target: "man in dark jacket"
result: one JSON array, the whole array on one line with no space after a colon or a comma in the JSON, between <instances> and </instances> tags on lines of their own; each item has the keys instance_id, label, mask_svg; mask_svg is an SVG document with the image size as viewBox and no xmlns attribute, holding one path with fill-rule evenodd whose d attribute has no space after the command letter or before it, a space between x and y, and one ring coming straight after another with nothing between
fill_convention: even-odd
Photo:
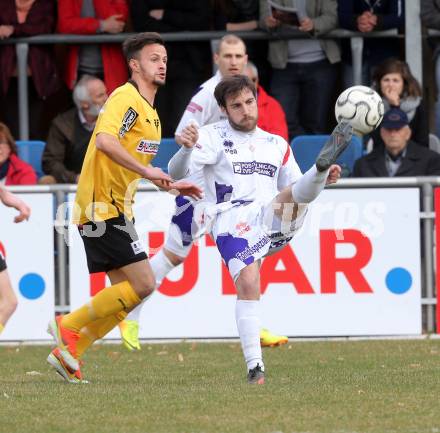
<instances>
[{"instance_id":1,"label":"man in dark jacket","mask_svg":"<svg viewBox=\"0 0 440 433\"><path fill-rule=\"evenodd\" d=\"M384 177L423 176L440 175L440 154L421 146L410 140L411 132L407 116L403 111L398 108L391 108L385 115L381 125L380 133L384 143L384 147L375 148L371 153L358 159L355 163L353 171L353 177Z\"/></svg>"},{"instance_id":2,"label":"man in dark jacket","mask_svg":"<svg viewBox=\"0 0 440 433\"><path fill-rule=\"evenodd\" d=\"M101 79L88 75L83 75L75 87L73 93L75 107L57 116L52 122L42 158L42 165L45 175L38 182L43 184L64 183L77 183L86 151L100 110L108 97L105 85Z\"/></svg>"}]
</instances>

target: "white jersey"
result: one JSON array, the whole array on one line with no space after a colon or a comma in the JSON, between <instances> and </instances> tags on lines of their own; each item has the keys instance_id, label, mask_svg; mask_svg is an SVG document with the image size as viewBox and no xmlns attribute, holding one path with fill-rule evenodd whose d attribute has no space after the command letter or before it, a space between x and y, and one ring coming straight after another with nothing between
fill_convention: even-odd
<instances>
[{"instance_id":1,"label":"white jersey","mask_svg":"<svg viewBox=\"0 0 440 433\"><path fill-rule=\"evenodd\" d=\"M199 128L199 139L191 155L191 169L197 172L203 172L205 201L215 204L215 212L221 212L237 205L256 201L262 204L270 202L277 194L283 188L294 183L302 174L295 160L288 144L282 137L266 132L257 127L254 131L248 133L235 130L230 126L229 121L225 120Z\"/></svg>"},{"instance_id":2,"label":"white jersey","mask_svg":"<svg viewBox=\"0 0 440 433\"><path fill-rule=\"evenodd\" d=\"M214 96L214 92L215 88L222 78L222 76L218 70L215 75L201 85L187 106L175 132L178 135L185 127L189 125L191 121L196 121L198 125L202 126L213 123L226 118L219 107Z\"/></svg>"}]
</instances>

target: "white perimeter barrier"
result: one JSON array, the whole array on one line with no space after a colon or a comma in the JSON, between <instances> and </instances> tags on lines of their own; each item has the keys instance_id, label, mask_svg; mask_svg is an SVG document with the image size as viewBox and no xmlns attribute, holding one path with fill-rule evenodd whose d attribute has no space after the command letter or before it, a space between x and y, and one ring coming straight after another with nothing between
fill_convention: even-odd
<instances>
[{"instance_id":1,"label":"white perimeter barrier","mask_svg":"<svg viewBox=\"0 0 440 433\"><path fill-rule=\"evenodd\" d=\"M312 206L303 229L282 252L265 260L262 266L262 323L273 331L292 336L312 336L420 334L421 328L419 189L364 189L360 190L326 190ZM230 278L223 268L216 246L203 237L186 264L174 270L155 295L145 304L142 315L140 336L147 338L237 337L234 315L235 298ZM166 234L174 206L168 194L156 192L138 193L135 211L137 230L148 252L149 247L157 248ZM71 230L70 271L71 305L75 308L86 302L91 293L105 284L102 276L96 275L91 279L87 271L83 244L76 230ZM118 337L118 332L113 332L109 337Z\"/></svg>"},{"instance_id":2,"label":"white perimeter barrier","mask_svg":"<svg viewBox=\"0 0 440 433\"><path fill-rule=\"evenodd\" d=\"M262 267L262 324L274 331L291 336L405 335L421 333L420 210L418 188L326 190L311 207L304 226L288 246L279 253L264 260ZM215 247L209 237L203 237L184 264L174 270L144 307L141 319L141 338L208 338L237 336L234 315L235 298L233 286ZM23 195L33 208L32 219L17 226L12 223L13 211L0 207L1 225L0 240L6 250L8 268L19 297L20 306L0 338L8 340L28 340L49 338L45 333L46 323L54 315L54 257L52 196L48 194ZM138 192L135 209L137 231L146 249L156 248L163 242L174 207L173 198L164 192ZM68 230L70 305L75 308L88 301L90 295L106 285L104 275L88 275L83 245L75 226L70 225ZM43 279L45 289L38 297L39 288ZM119 338L118 331L113 331L108 337Z\"/></svg>"}]
</instances>

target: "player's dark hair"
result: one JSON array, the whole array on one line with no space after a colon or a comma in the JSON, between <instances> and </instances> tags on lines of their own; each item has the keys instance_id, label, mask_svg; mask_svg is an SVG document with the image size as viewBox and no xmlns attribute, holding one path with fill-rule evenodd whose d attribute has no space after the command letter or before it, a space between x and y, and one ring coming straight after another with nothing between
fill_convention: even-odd
<instances>
[{"instance_id":1,"label":"player's dark hair","mask_svg":"<svg viewBox=\"0 0 440 433\"><path fill-rule=\"evenodd\" d=\"M255 98L257 93L254 83L245 75L236 75L234 76L224 77L217 85L214 92L214 95L219 106L222 107L226 107L226 99L231 96L235 96L242 92L245 88L251 90Z\"/></svg>"},{"instance_id":2,"label":"player's dark hair","mask_svg":"<svg viewBox=\"0 0 440 433\"><path fill-rule=\"evenodd\" d=\"M123 43L122 46L123 53L126 59L127 63L133 58L138 59L138 54L144 46L154 44L165 45L163 40L159 33L153 32L142 32L144 33L139 33L126 39Z\"/></svg>"}]
</instances>

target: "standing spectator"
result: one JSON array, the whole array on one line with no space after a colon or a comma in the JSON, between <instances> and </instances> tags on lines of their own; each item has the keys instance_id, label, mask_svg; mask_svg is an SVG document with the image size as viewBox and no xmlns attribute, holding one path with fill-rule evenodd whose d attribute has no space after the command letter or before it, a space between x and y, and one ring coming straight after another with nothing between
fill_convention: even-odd
<instances>
[{"instance_id":1,"label":"standing spectator","mask_svg":"<svg viewBox=\"0 0 440 433\"><path fill-rule=\"evenodd\" d=\"M249 77L256 87L257 91L258 120L257 125L263 130L273 134L279 135L288 141L288 131L285 114L279 102L268 94L259 83L258 70L253 62L248 62L243 73Z\"/></svg>"},{"instance_id":2,"label":"standing spectator","mask_svg":"<svg viewBox=\"0 0 440 433\"><path fill-rule=\"evenodd\" d=\"M252 31L258 29L259 13L259 0L212 0L214 15L214 30L225 30L229 32L248 31ZM256 65L259 71L259 80L265 85L269 85L270 77L270 66L267 59L268 45L268 40L247 40L246 44L248 56Z\"/></svg>"},{"instance_id":3,"label":"standing spectator","mask_svg":"<svg viewBox=\"0 0 440 433\"><path fill-rule=\"evenodd\" d=\"M393 29L400 29L404 27L404 0L338 0L338 14L340 27L349 30L364 33ZM362 64L363 64L362 79L363 84L369 85L374 67L389 57L399 57L399 43L398 39L392 38L364 38ZM353 73L350 42L348 38L342 41L342 55L344 87L349 87L353 85Z\"/></svg>"},{"instance_id":4,"label":"standing spectator","mask_svg":"<svg viewBox=\"0 0 440 433\"><path fill-rule=\"evenodd\" d=\"M50 45L40 45L30 44L28 58L28 96L29 110L32 114L29 118L29 133L31 139L40 139L45 136L44 120L45 100L59 89L59 81L55 64L53 60L54 56ZM55 20L55 5L53 0L2 0L1 4L0 23L0 39L12 37L25 37L51 33L53 32ZM0 117L11 129L13 136L18 136L19 132L17 67L16 49L14 44L0 45L0 95L2 102L0 109Z\"/></svg>"},{"instance_id":5,"label":"standing spectator","mask_svg":"<svg viewBox=\"0 0 440 433\"><path fill-rule=\"evenodd\" d=\"M94 35L103 33L116 34L123 32L128 16L128 5L126 0L58 0L58 29L59 33L86 35ZM70 90L83 74L93 75L102 79L110 93L117 87L123 84L128 78L127 68L119 42L118 44L83 44L79 47L69 45L68 56L65 79Z\"/></svg>"},{"instance_id":6,"label":"standing spectator","mask_svg":"<svg viewBox=\"0 0 440 433\"><path fill-rule=\"evenodd\" d=\"M389 177L412 176L421 176L440 175L440 154L418 144L410 139L411 135L411 130L406 113L398 108L391 108L385 115L380 128L380 133L385 147L377 147L370 153L358 159L355 163L353 171L353 177Z\"/></svg>"},{"instance_id":7,"label":"standing spectator","mask_svg":"<svg viewBox=\"0 0 440 433\"><path fill-rule=\"evenodd\" d=\"M20 159L17 154L17 147L9 129L5 124L0 123L0 184L11 185L34 185L37 181L37 176L32 166Z\"/></svg>"},{"instance_id":8,"label":"standing spectator","mask_svg":"<svg viewBox=\"0 0 440 433\"><path fill-rule=\"evenodd\" d=\"M39 183L49 184L60 183L77 183L87 148L100 111L108 97L104 83L98 78L88 75L83 75L73 90L73 98L75 107L57 116L53 121L51 126L42 158L42 166L46 175L40 179Z\"/></svg>"},{"instance_id":9,"label":"standing spectator","mask_svg":"<svg viewBox=\"0 0 440 433\"><path fill-rule=\"evenodd\" d=\"M258 28L258 18L259 14L258 9L258 0L213 0L213 4L215 28L221 30L225 30L229 32L246 31L254 30ZM247 48L249 49L249 44L247 44Z\"/></svg>"},{"instance_id":10,"label":"standing spectator","mask_svg":"<svg viewBox=\"0 0 440 433\"><path fill-rule=\"evenodd\" d=\"M421 0L421 18L424 25L429 28L440 30L440 0ZM435 108L435 132L438 137L440 137L440 55L440 40L437 38L428 40L434 41L434 49L433 56L435 63L435 77L437 93Z\"/></svg>"},{"instance_id":11,"label":"standing spectator","mask_svg":"<svg viewBox=\"0 0 440 433\"><path fill-rule=\"evenodd\" d=\"M271 94L281 103L286 115L290 139L298 135L307 134L320 134L326 131L327 119L332 99L337 72L335 63L340 62L340 54L339 47L336 41L329 39L317 39L316 36L320 36L336 28L337 22L336 0L309 0L306 5L305 10L297 14L298 20L298 30L304 33L304 39L277 40L269 42L269 60L273 68L273 72L271 84ZM267 0L260 0L260 22L262 26L270 31L282 32L293 27L277 13L275 17L276 8L270 8ZM292 6L291 0L272 0L271 4L279 5L280 9Z\"/></svg>"},{"instance_id":12,"label":"standing spectator","mask_svg":"<svg viewBox=\"0 0 440 433\"><path fill-rule=\"evenodd\" d=\"M429 137L428 116L422 98L422 91L418 82L411 72L407 63L403 61L391 58L379 65L376 69L373 78L373 86L378 92L383 99L386 113L390 108L397 107L406 113L412 133L411 138L420 145L429 147ZM383 145L380 132L377 130L372 133L374 146Z\"/></svg>"},{"instance_id":13,"label":"standing spectator","mask_svg":"<svg viewBox=\"0 0 440 433\"><path fill-rule=\"evenodd\" d=\"M166 86L159 90L156 103L159 115L162 120L162 137L172 137L187 102L198 88L199 84L208 78L211 70L211 57L210 44L206 41L196 42L192 41L186 42L179 41L167 43L168 61ZM149 31L155 31L160 33L190 31L202 31L210 29L211 15L210 3L206 0L194 0L190 1L174 0L131 0L131 12L133 27L136 32Z\"/></svg>"}]
</instances>

